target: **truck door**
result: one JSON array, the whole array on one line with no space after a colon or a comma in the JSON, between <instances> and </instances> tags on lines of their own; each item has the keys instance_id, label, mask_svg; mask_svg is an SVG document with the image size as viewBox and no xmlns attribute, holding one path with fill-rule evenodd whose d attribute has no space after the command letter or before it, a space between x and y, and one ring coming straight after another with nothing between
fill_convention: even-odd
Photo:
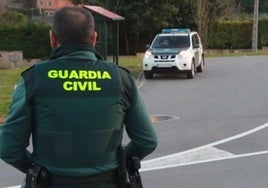
<instances>
[{"instance_id":1,"label":"truck door","mask_svg":"<svg viewBox=\"0 0 268 188\"><path fill-rule=\"evenodd\" d=\"M193 48L195 59L195 63L196 67L200 64L201 56L201 49L199 37L195 34L193 34L192 37Z\"/></svg>"}]
</instances>

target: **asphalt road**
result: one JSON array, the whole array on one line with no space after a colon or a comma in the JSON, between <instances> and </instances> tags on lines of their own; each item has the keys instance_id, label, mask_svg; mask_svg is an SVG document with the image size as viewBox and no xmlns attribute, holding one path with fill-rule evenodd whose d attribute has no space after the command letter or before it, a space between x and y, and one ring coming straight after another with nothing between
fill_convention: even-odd
<instances>
[{"instance_id":1,"label":"asphalt road","mask_svg":"<svg viewBox=\"0 0 268 188\"><path fill-rule=\"evenodd\" d=\"M149 111L153 115L179 116L179 119L154 123L159 137L159 148L144 162L142 175L145 187L164 188L254 188L264 188L268 186L268 136L268 123L268 102L267 98L268 86L268 57L232 57L228 58L212 58L206 59L205 71L199 74L192 80L186 79L184 75L165 76L159 75L153 80L146 80L140 87Z\"/></svg>"},{"instance_id":2,"label":"asphalt road","mask_svg":"<svg viewBox=\"0 0 268 188\"><path fill-rule=\"evenodd\" d=\"M142 163L141 174L145 188L153 188L266 188L268 184L268 102L267 98L268 86L268 56L252 57L207 58L204 73L196 73L195 79L187 79L184 74L172 75L157 75L151 80L139 80L138 85L152 119L159 138L159 145L155 152L146 158ZM24 175L0 161L0 187L14 186L20 184ZM172 118L164 121L163 117Z\"/></svg>"}]
</instances>

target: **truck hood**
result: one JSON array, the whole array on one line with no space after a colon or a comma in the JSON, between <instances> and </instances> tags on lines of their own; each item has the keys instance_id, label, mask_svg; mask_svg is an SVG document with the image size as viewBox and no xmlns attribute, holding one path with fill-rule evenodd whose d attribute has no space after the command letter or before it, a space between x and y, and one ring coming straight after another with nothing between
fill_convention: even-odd
<instances>
[{"instance_id":1,"label":"truck hood","mask_svg":"<svg viewBox=\"0 0 268 188\"><path fill-rule=\"evenodd\" d=\"M150 50L153 56L154 55L175 55L179 54L182 50L186 50L187 49L172 48L158 48L156 49L150 49Z\"/></svg>"}]
</instances>

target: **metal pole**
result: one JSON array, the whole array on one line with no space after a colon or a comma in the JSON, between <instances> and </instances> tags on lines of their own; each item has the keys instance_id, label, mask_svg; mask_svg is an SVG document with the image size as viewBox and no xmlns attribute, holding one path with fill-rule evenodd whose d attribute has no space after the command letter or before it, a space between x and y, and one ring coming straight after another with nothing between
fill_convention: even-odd
<instances>
[{"instance_id":1,"label":"metal pole","mask_svg":"<svg viewBox=\"0 0 268 188\"><path fill-rule=\"evenodd\" d=\"M119 21L116 21L116 40L115 38L116 46L116 54L115 52L116 56L116 63L118 66L119 58Z\"/></svg>"},{"instance_id":2,"label":"metal pole","mask_svg":"<svg viewBox=\"0 0 268 188\"><path fill-rule=\"evenodd\" d=\"M253 52L257 52L258 48L258 25L259 9L259 0L255 0L254 4L254 8L253 23L252 41L252 50Z\"/></svg>"}]
</instances>

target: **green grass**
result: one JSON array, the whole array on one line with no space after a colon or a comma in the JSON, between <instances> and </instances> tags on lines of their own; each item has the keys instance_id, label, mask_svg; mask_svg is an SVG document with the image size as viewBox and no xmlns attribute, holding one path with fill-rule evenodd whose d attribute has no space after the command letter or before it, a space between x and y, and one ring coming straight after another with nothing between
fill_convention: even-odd
<instances>
[{"instance_id":1,"label":"green grass","mask_svg":"<svg viewBox=\"0 0 268 188\"><path fill-rule=\"evenodd\" d=\"M5 117L11 101L11 96L15 86L18 81L19 81L20 77L20 73L26 69L27 68L21 68L17 69L10 69L0 70L0 123L3 122L3 118Z\"/></svg>"},{"instance_id":2,"label":"green grass","mask_svg":"<svg viewBox=\"0 0 268 188\"><path fill-rule=\"evenodd\" d=\"M121 66L129 70L134 77L137 78L139 74L142 70L142 57L132 56L120 56L119 59L119 66Z\"/></svg>"}]
</instances>

